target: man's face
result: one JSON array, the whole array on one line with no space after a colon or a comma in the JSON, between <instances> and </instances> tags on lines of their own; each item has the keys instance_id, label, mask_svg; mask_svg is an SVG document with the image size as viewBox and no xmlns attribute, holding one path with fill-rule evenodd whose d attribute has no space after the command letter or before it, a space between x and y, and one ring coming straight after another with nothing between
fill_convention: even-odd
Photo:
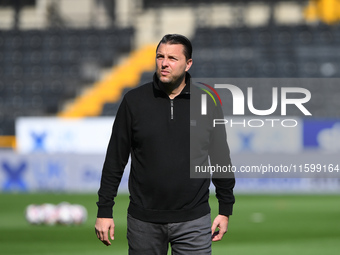
<instances>
[{"instance_id":1,"label":"man's face","mask_svg":"<svg viewBox=\"0 0 340 255\"><path fill-rule=\"evenodd\" d=\"M184 46L181 44L165 44L161 43L158 48L156 54L156 73L159 80L163 83L173 84L177 82L185 76L185 72L189 70L192 64L192 59L186 60L184 53Z\"/></svg>"}]
</instances>

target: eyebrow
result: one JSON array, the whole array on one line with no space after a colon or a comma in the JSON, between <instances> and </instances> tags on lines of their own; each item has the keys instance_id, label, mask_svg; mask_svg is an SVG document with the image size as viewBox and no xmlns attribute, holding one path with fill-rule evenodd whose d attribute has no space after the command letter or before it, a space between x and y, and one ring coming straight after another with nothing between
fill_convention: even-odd
<instances>
[{"instance_id":1,"label":"eyebrow","mask_svg":"<svg viewBox=\"0 0 340 255\"><path fill-rule=\"evenodd\" d=\"M176 54L168 54L169 57L172 57L177 59L180 57ZM157 52L156 55L156 57L160 56L164 56L166 54L159 52Z\"/></svg>"}]
</instances>

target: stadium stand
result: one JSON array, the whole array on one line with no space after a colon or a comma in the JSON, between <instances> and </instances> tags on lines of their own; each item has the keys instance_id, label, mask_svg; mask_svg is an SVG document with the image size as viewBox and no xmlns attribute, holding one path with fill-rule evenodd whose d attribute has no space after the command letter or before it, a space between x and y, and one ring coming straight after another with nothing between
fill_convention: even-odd
<instances>
[{"instance_id":1,"label":"stadium stand","mask_svg":"<svg viewBox=\"0 0 340 255\"><path fill-rule=\"evenodd\" d=\"M339 53L340 37L340 27L324 25L310 26L305 25L293 26L281 26L277 25L257 28L229 28L225 27L209 28L198 28L192 41L194 49L193 57L195 63L190 71L192 76L198 78L310 78L306 82L313 96L312 100L307 104L313 113L313 117L330 118L340 117L338 96L340 92L340 87L336 79L330 79L340 77ZM271 104L271 90L267 93L254 89L254 96L258 109L268 109ZM320 88L320 84L316 78L328 78L328 90ZM225 109L232 109L232 98L229 98L224 106ZM291 110L291 114L298 116L302 113L296 108ZM245 92L248 86L237 85ZM247 111L245 115L252 115ZM275 85L279 88L283 85Z\"/></svg>"},{"instance_id":2,"label":"stadium stand","mask_svg":"<svg viewBox=\"0 0 340 255\"><path fill-rule=\"evenodd\" d=\"M114 67L108 75L94 84L92 88L82 95L78 97L75 101L64 110L59 113L58 116L63 117L90 117L99 116L105 103L112 102L118 102L120 99L125 87L135 87L138 83L143 72L149 72L154 69L155 45L147 45L142 48L134 51L129 56L129 57L120 64Z\"/></svg>"},{"instance_id":3,"label":"stadium stand","mask_svg":"<svg viewBox=\"0 0 340 255\"><path fill-rule=\"evenodd\" d=\"M104 103L100 116L115 116L118 110L118 108L123 97L128 91L132 89L133 88L126 87L128 88L124 88L122 92L118 101L110 103L111 102L108 102ZM154 72L143 72L140 78L140 80L137 86L142 85L146 83L151 81L153 77Z\"/></svg>"},{"instance_id":4,"label":"stadium stand","mask_svg":"<svg viewBox=\"0 0 340 255\"><path fill-rule=\"evenodd\" d=\"M152 77L154 65L154 45L143 48L135 47L141 33L136 32L137 24L129 26L116 26L105 28L56 28L19 30L21 29L0 29L0 136L15 136L14 120L20 116L49 116L54 115L68 117L99 116L115 116L121 98L129 89L149 81ZM308 24L304 22L297 24L279 24L270 16L266 24L256 26L246 26L244 19L239 18L239 24L213 25L207 21L210 17L202 17L200 11L208 6L205 1L177 0L163 4L159 1L151 0L143 0L142 9L148 11L155 9L154 13L158 14L166 8L179 8L204 4L193 10L195 21L191 37L194 49L193 55L194 65L190 71L193 77L209 77L258 78L262 77L281 78L336 78L340 76L339 52L340 36L340 27L336 24L331 25L318 22ZM316 83L314 106L315 117L339 116L340 114L336 107L328 110L319 110L322 99L318 99L317 93L321 93ZM273 9L273 5L283 1L227 1L231 5L238 3L240 9L256 2L262 3ZM340 92L340 86L334 85L334 91L322 91L332 106L339 104L336 95ZM112 68L111 74L101 79L98 73L101 68ZM311 13L310 6L308 17L321 17L323 13ZM213 0L210 4L225 4L223 0ZM65 109L65 102L71 99L75 101ZM85 93L81 93L88 84L94 85ZM130 55L126 61L120 62L122 56ZM161 24L161 15L155 15ZM324 8L324 14L330 15ZM261 97L255 92L254 97Z\"/></svg>"},{"instance_id":5,"label":"stadium stand","mask_svg":"<svg viewBox=\"0 0 340 255\"><path fill-rule=\"evenodd\" d=\"M87 61L92 61L103 67L111 66L120 55L132 51L133 29L93 30L50 30L46 32L41 30L19 31L1 31L0 46L2 50L0 56L0 71L3 78L0 84L0 103L2 110L0 135L14 135L14 119L19 116L43 116L56 114L66 100L76 96L85 80L93 83L92 79L81 73L82 64ZM197 28L192 39L194 50L194 56L195 64L191 71L192 77L273 77L326 78L339 77L340 73L338 46L340 42L340 27L326 25L312 26L300 25L302 26L271 26L256 28L243 27L239 28L218 27L214 28ZM115 102L103 102L104 107L89 115L115 115L120 98L116 98ZM146 73L141 80L130 86L143 83L151 79L152 73ZM126 85L122 85L112 89L123 90ZM322 116L330 115L329 113L318 113ZM84 113L79 116L88 115Z\"/></svg>"},{"instance_id":6,"label":"stadium stand","mask_svg":"<svg viewBox=\"0 0 340 255\"><path fill-rule=\"evenodd\" d=\"M324 25L313 27L302 25L300 26L272 26L257 28L234 28L234 29L222 27L216 28L198 28L193 39L194 54L195 64L191 70L192 76L211 77L297 77L303 78L318 77L340 77L340 72L337 59L339 59L338 46L340 42L339 34L340 30L338 27L331 27Z\"/></svg>"},{"instance_id":7,"label":"stadium stand","mask_svg":"<svg viewBox=\"0 0 340 255\"><path fill-rule=\"evenodd\" d=\"M107 29L101 29L33 30L0 30L0 73L2 78L0 85L0 105L2 114L1 118L0 135L14 135L15 131L14 126L15 119L20 116L47 116L56 114L66 100L76 97L81 90L83 85L93 81L98 77L89 75L85 68L88 63L101 68L109 67L117 63L119 58L132 50L132 40L134 32L132 28L111 28Z\"/></svg>"}]
</instances>

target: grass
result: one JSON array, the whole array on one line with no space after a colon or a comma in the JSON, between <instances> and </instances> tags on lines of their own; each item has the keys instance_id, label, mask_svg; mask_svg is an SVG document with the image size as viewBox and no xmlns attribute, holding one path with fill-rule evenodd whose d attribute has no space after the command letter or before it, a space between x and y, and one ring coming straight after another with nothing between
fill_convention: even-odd
<instances>
[{"instance_id":1,"label":"grass","mask_svg":"<svg viewBox=\"0 0 340 255\"><path fill-rule=\"evenodd\" d=\"M126 211L128 204L128 195L118 195L114 213L115 225L115 239L111 247L106 247L97 240L94 230L97 198L95 194L0 194L0 254L7 255L17 254L54 255L71 254L75 255L100 254L127 254L126 227ZM229 231L222 241L213 244L213 255L231 254L236 255L250 254L254 255L258 254L265 255L273 254L280 255L299 254L320 255L337 254L340 248L340 195L307 195L303 196L293 195L282 196L256 195L252 196L238 195L233 215L230 220ZM80 226L32 226L27 223L24 216L24 210L28 204L52 203L57 204L63 201L85 205L88 211L88 219L86 223ZM215 198L211 196L212 215L216 215L217 203Z\"/></svg>"}]
</instances>

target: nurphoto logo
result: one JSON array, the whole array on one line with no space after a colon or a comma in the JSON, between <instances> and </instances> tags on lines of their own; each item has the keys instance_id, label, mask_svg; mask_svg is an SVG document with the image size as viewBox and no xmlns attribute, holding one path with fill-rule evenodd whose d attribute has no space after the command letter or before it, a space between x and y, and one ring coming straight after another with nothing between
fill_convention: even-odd
<instances>
[{"instance_id":1,"label":"nurphoto logo","mask_svg":"<svg viewBox=\"0 0 340 255\"><path fill-rule=\"evenodd\" d=\"M246 97L243 92L238 86L230 84L215 84L212 86L202 82L197 82L207 88L198 87L207 93L201 95L201 115L207 115L207 95L209 95L213 100L217 107L217 102L216 97L222 107L223 104L220 96L215 89L222 89L228 91L225 93L231 93L233 103L232 104L232 112L234 116L238 116L245 115L245 100L249 111L253 114L259 116L268 116L274 113L280 104L280 116L287 116L287 105L294 105L306 116L312 116L311 112L303 105L311 100L311 93L308 89L299 87L280 87L280 97L279 94L279 87L271 87L271 106L267 109L256 109L254 105L253 91L253 87L247 87ZM214 127L219 124L226 124L230 122L231 126L239 125L253 127L261 127L269 123L273 128L276 122L280 122L282 127L294 127L298 125L297 121L294 119L268 119L253 119L236 122L232 120L222 119L214 119L213 122ZM299 98L289 98L290 94L301 95ZM212 91L211 93L208 89Z\"/></svg>"},{"instance_id":2,"label":"nurphoto logo","mask_svg":"<svg viewBox=\"0 0 340 255\"><path fill-rule=\"evenodd\" d=\"M217 103L214 97L209 90L208 90L204 88L198 87L202 90L206 92L207 94L201 94L201 114L203 115L207 115L207 95L208 94L210 96L213 100L215 104L216 107ZM220 97L216 90L211 86L207 84L201 82L197 82L208 88L215 94L219 101L221 106L222 106L222 102Z\"/></svg>"}]
</instances>

